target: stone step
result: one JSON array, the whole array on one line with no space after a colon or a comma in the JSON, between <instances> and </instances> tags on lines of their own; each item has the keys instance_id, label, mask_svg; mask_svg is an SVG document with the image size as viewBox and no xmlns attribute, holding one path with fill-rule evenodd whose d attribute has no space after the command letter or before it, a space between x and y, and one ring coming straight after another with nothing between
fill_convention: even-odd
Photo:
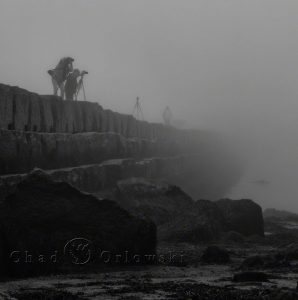
<instances>
[{"instance_id":1,"label":"stone step","mask_svg":"<svg viewBox=\"0 0 298 300\"><path fill-rule=\"evenodd\" d=\"M205 157L200 154L188 154L168 157L155 157L139 159L129 158L107 160L97 164L88 164L75 167L53 169L44 171L51 176L53 180L63 181L68 183L82 191L95 194L104 192L114 188L119 180L135 177L163 180L167 182L178 186L195 199L205 199L216 200L223 196L227 191L235 182L239 175L235 169L228 163L224 164L224 162L214 164L214 159L211 157ZM22 174L11 174L0 176L0 199L6 196L14 190L14 186L27 176L27 172Z\"/></svg>"},{"instance_id":2,"label":"stone step","mask_svg":"<svg viewBox=\"0 0 298 300\"><path fill-rule=\"evenodd\" d=\"M143 157L155 155L161 151L161 144L158 148L157 142L141 139L126 138L119 134L111 132L99 133L95 132L71 134L63 133L45 133L29 132L10 130L0 130L0 175L12 173L19 173L28 172L36 167L44 169L52 169L82 165L86 164L99 163L105 160L114 158Z\"/></svg>"},{"instance_id":3,"label":"stone step","mask_svg":"<svg viewBox=\"0 0 298 300\"><path fill-rule=\"evenodd\" d=\"M55 181L63 181L68 183L80 190L85 192L94 193L114 187L117 181L127 178L133 177L154 178L162 179L171 176L177 176L183 174L187 169L195 156L184 156L167 157L156 157L139 160L135 159L118 159L108 160L98 164L83 165L75 167L54 169L50 170L42 170L47 174ZM28 173L21 174L14 174L4 175L0 177L0 197L4 197L12 192L15 186L25 178ZM40 169L36 169L32 171L35 172Z\"/></svg>"}]
</instances>

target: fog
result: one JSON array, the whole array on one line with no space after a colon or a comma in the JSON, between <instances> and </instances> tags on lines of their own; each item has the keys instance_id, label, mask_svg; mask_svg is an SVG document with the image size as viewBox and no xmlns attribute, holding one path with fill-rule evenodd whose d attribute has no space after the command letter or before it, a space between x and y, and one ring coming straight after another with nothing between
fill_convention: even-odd
<instances>
[{"instance_id":1,"label":"fog","mask_svg":"<svg viewBox=\"0 0 298 300\"><path fill-rule=\"evenodd\" d=\"M55 66L62 56L71 56L75 58L75 66L90 72L85 78L85 87L88 100L97 101L105 107L125 113L132 113L135 98L139 95L146 121L161 121L161 114L166 105L170 106L175 118L187 122L187 126L220 131L232 137L232 146L244 155L247 165L244 176L228 196L252 198L264 207L274 207L298 212L298 134L296 129L298 125L298 58L298 2L294 0L186 0L84 0L0 0L0 28L1 44L0 67L0 82L21 87L42 94L49 94L52 90L49 76L46 71ZM253 183L259 180L265 180L267 184Z\"/></svg>"}]
</instances>

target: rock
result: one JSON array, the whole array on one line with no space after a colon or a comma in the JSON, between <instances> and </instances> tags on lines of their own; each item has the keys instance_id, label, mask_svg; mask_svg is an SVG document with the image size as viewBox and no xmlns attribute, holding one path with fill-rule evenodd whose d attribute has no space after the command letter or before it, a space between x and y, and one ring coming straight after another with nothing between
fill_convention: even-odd
<instances>
[{"instance_id":1,"label":"rock","mask_svg":"<svg viewBox=\"0 0 298 300\"><path fill-rule=\"evenodd\" d=\"M228 237L232 238L232 234L235 241L242 243L243 239L242 235L257 234L264 235L262 212L260 207L251 200L247 203L241 200L218 201L214 202L205 200L199 200L194 202L190 210L176 210L180 213L172 221L163 225L159 229L159 235L168 240L184 242L188 242L209 241L220 238L224 232L233 231ZM255 220L255 224L250 224L248 220ZM224 206L226 202L227 207Z\"/></svg>"},{"instance_id":2,"label":"rock","mask_svg":"<svg viewBox=\"0 0 298 300\"><path fill-rule=\"evenodd\" d=\"M260 206L251 200L247 199L238 200L222 199L215 202L221 211L226 221L227 230L231 231L235 231L246 236L257 234L256 235L264 236L264 223L263 219L262 210Z\"/></svg>"},{"instance_id":3,"label":"rock","mask_svg":"<svg viewBox=\"0 0 298 300\"><path fill-rule=\"evenodd\" d=\"M144 177L147 179L159 179L171 182L171 177L174 173L176 181L185 180L187 169L196 155L187 156L181 155L170 157L156 157L141 159L128 158L107 160L99 164L83 165L75 167L61 168L45 171L55 180L60 180L68 183L82 191L92 193L99 193L107 189L115 189L117 181L134 177ZM0 198L4 195L6 195L13 191L13 186L26 176L26 174L12 174L3 176L0 179ZM198 181L193 181L193 188L199 190L197 189ZM181 181L181 186L183 189L183 182ZM188 189L190 189L190 185L188 183ZM211 185L209 190L212 190Z\"/></svg>"},{"instance_id":4,"label":"rock","mask_svg":"<svg viewBox=\"0 0 298 300\"><path fill-rule=\"evenodd\" d=\"M271 234L266 236L272 245L274 243L285 244L295 243L297 241L298 231L297 232L298 226L298 214L292 213L293 212L282 211L274 209L267 209L263 212L265 227L265 231Z\"/></svg>"},{"instance_id":5,"label":"rock","mask_svg":"<svg viewBox=\"0 0 298 300\"><path fill-rule=\"evenodd\" d=\"M81 297L72 293L65 291L58 290L47 288L40 288L40 289L33 290L35 289L30 290L29 288L28 292L26 289L22 291L16 292L11 293L11 297L7 298L2 299L4 300L29 300L34 299L53 300L57 299L70 300L81 300L85 299Z\"/></svg>"},{"instance_id":6,"label":"rock","mask_svg":"<svg viewBox=\"0 0 298 300\"><path fill-rule=\"evenodd\" d=\"M5 272L14 275L26 275L43 274L49 272L63 271L67 268L74 270L74 265L69 262L69 258L72 262L73 258L81 259L81 255L76 254L77 247L65 257L63 253L64 247L67 242L75 238L83 238L93 242L87 246L93 259L95 265L102 263L99 254L105 251L106 255L123 254L128 251L129 255L141 255L155 253L156 241L156 228L153 223L132 216L115 202L108 200L100 201L91 195L82 193L64 182L54 182L44 173L40 171L35 171L18 184L14 193L6 197L0 204L0 216L1 234L5 242L1 248L8 255L1 261L2 267L5 262L10 261ZM26 263L26 250L32 257L32 263ZM50 258L56 250L57 263L53 263ZM41 263L38 258L40 254L45 256L45 262ZM11 257L8 256L14 251L19 251ZM71 243L68 247L75 247L76 244Z\"/></svg>"},{"instance_id":7,"label":"rock","mask_svg":"<svg viewBox=\"0 0 298 300\"><path fill-rule=\"evenodd\" d=\"M282 254L286 257L285 258L287 261L291 261L298 260L298 246L297 242L292 244L291 244L286 247L285 248Z\"/></svg>"},{"instance_id":8,"label":"rock","mask_svg":"<svg viewBox=\"0 0 298 300\"><path fill-rule=\"evenodd\" d=\"M159 145L149 140L142 140L128 139L118 133L108 132L101 133L95 132L70 134L62 133L43 133L8 130L0 130L0 150L1 154L0 161L0 174L8 174L29 172L35 167L46 169L53 169L100 163L105 160L118 158L137 157L154 156L158 155L158 151Z\"/></svg>"},{"instance_id":9,"label":"rock","mask_svg":"<svg viewBox=\"0 0 298 300\"><path fill-rule=\"evenodd\" d=\"M97 193L107 189L113 190L116 186L117 181L134 177L145 177L149 179L152 178L167 178L170 174L175 173L177 177L184 177L184 165L185 161L192 160L192 157L177 156L171 157L140 159L134 159L132 158L107 160L99 164L84 165L76 167L54 169L44 171L48 174L55 180L58 180L66 182L78 189L85 192L93 193ZM13 174L0 177L0 198L12 192L15 185L21 181L27 174Z\"/></svg>"},{"instance_id":10,"label":"rock","mask_svg":"<svg viewBox=\"0 0 298 300\"><path fill-rule=\"evenodd\" d=\"M262 257L258 255L254 256L252 256L245 259L242 263L240 267L242 269L255 269L264 267L265 261L264 262L264 257Z\"/></svg>"},{"instance_id":11,"label":"rock","mask_svg":"<svg viewBox=\"0 0 298 300\"><path fill-rule=\"evenodd\" d=\"M273 208L268 208L270 209L265 209L263 213L264 219L269 219L283 221L289 221L298 222L298 214L282 210L277 210Z\"/></svg>"},{"instance_id":12,"label":"rock","mask_svg":"<svg viewBox=\"0 0 298 300\"><path fill-rule=\"evenodd\" d=\"M296 300L298 299L298 295L297 292L287 290L283 290L281 289L277 291L272 293L270 296L270 300Z\"/></svg>"},{"instance_id":13,"label":"rock","mask_svg":"<svg viewBox=\"0 0 298 300\"><path fill-rule=\"evenodd\" d=\"M220 248L217 246L208 246L210 247L206 248L202 255L200 259L202 262L210 264L222 264L229 263L230 261L230 256L227 250L222 248Z\"/></svg>"},{"instance_id":14,"label":"rock","mask_svg":"<svg viewBox=\"0 0 298 300\"><path fill-rule=\"evenodd\" d=\"M220 231L215 230L212 225L212 220L211 222L203 220L193 215L182 214L184 215L178 217L172 221L158 226L158 239L169 242L188 243L196 244L200 242L207 242L212 241L216 239L220 236Z\"/></svg>"},{"instance_id":15,"label":"rock","mask_svg":"<svg viewBox=\"0 0 298 300\"><path fill-rule=\"evenodd\" d=\"M212 201L203 200L193 201L192 206L186 210L176 210L178 213L175 218L169 222L158 227L158 235L162 240L181 242L189 242L194 243L211 241L219 238L225 227L225 222L221 213Z\"/></svg>"},{"instance_id":16,"label":"rock","mask_svg":"<svg viewBox=\"0 0 298 300\"><path fill-rule=\"evenodd\" d=\"M247 230L247 220L250 218L261 222L263 217L259 215L259 206L250 200L237 200L219 201L215 202L206 200L193 201L188 195L178 187L156 180L150 180L142 178L131 178L118 181L116 186L115 199L123 208L127 209L134 215L151 220L158 226L158 239L173 242L188 242L195 243L203 241L210 241L219 238L223 232L230 230L238 224L240 231L248 233L258 232L262 233L260 228L253 228L249 231L241 230L241 227ZM234 238L242 243L242 235L238 232L234 232ZM240 224L242 218L244 223ZM224 207L226 202L227 208Z\"/></svg>"},{"instance_id":17,"label":"rock","mask_svg":"<svg viewBox=\"0 0 298 300\"><path fill-rule=\"evenodd\" d=\"M244 260L240 266L240 268L245 270L252 269L268 269L284 267L289 267L289 261L287 260L285 255L281 253L275 253L277 254L267 255L258 255L249 257Z\"/></svg>"},{"instance_id":18,"label":"rock","mask_svg":"<svg viewBox=\"0 0 298 300\"><path fill-rule=\"evenodd\" d=\"M268 276L266 273L260 272L243 272L241 273L235 274L233 277L233 281L236 282L268 282Z\"/></svg>"},{"instance_id":19,"label":"rock","mask_svg":"<svg viewBox=\"0 0 298 300\"><path fill-rule=\"evenodd\" d=\"M118 181L116 185L117 188L115 196L118 203L124 208L128 210L135 215L152 220L155 224L160 225L168 222L183 212L190 210L193 204L193 200L177 186L173 186L161 181L144 179L145 178L131 178Z\"/></svg>"},{"instance_id":20,"label":"rock","mask_svg":"<svg viewBox=\"0 0 298 300\"><path fill-rule=\"evenodd\" d=\"M230 231L226 233L225 233L222 238L223 242L227 243L231 243L240 244L244 243L244 237L239 233L234 231Z\"/></svg>"},{"instance_id":21,"label":"rock","mask_svg":"<svg viewBox=\"0 0 298 300\"><path fill-rule=\"evenodd\" d=\"M218 208L213 202L205 200L194 201L184 192L178 187L162 182L155 180L149 180L142 178L130 178L130 179L118 181L115 196L116 201L124 208L130 211L134 215L151 220L158 226L158 236L160 240L183 242L189 242L196 243L200 241L209 241L218 237L223 227L223 218Z\"/></svg>"}]
</instances>

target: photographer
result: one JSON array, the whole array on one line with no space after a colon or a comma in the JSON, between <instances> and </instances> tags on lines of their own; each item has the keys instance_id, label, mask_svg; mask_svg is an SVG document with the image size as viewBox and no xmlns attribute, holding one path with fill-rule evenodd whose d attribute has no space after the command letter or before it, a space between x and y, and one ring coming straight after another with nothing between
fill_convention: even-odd
<instances>
[{"instance_id":1,"label":"photographer","mask_svg":"<svg viewBox=\"0 0 298 300\"><path fill-rule=\"evenodd\" d=\"M83 86L83 77L86 73L87 74L89 73L85 71L80 72L77 68L73 72L69 73L69 74L66 80L65 86L65 90L66 100L77 100L77 96L81 88L85 88ZM79 80L77 79L80 77L81 77ZM84 99L85 97L85 92L84 94Z\"/></svg>"}]
</instances>

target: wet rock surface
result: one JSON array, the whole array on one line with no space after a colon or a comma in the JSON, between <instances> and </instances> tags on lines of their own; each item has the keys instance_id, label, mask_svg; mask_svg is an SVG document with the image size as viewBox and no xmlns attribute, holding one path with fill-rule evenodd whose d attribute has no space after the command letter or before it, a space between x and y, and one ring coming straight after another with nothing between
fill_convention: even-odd
<instances>
[{"instance_id":1,"label":"wet rock surface","mask_svg":"<svg viewBox=\"0 0 298 300\"><path fill-rule=\"evenodd\" d=\"M95 273L84 273L77 275L62 275L24 280L18 280L11 282L0 282L0 293L13 296L17 299L31 299L26 297L41 295L47 299L45 295L57 295L71 297L66 299L142 299L204 299L209 300L220 299L224 300L231 299L239 300L244 299L248 300L297 299L298 295L296 289L297 275L279 270L263 272L258 271L240 272L235 270L241 261L251 253L258 252L266 253L273 249L254 244L247 244L244 248L226 246L231 254L230 264L220 265L202 264L199 260L207 245L192 246L188 244L160 244L157 251L158 255L165 254L170 250L177 255L183 249L185 265L174 265L168 262L153 266L143 267L138 266L127 268L117 268L111 271L102 269ZM225 245L218 244L218 248Z\"/></svg>"},{"instance_id":2,"label":"wet rock surface","mask_svg":"<svg viewBox=\"0 0 298 300\"><path fill-rule=\"evenodd\" d=\"M259 257L279 257L280 253L296 247L294 245L283 247L278 246L265 236L262 240L255 241L243 235L243 243L234 243L216 242L209 245L205 242L199 244L159 242L156 253L157 259L155 264L146 266L139 265L133 266L99 266L95 272L86 271L79 274L59 275L48 277L43 277L0 282L0 295L6 295L8 300L12 295L16 299L33 299L36 295L45 297L49 295L66 296L70 299L179 299L204 299L208 300L219 299L225 300L230 299L234 300L247 299L253 300L290 299L298 299L296 288L298 279L297 273L298 267L294 262L286 266L265 266L259 263ZM229 252L229 262L222 264L207 263L200 260L207 250L212 248L221 253ZM247 260L251 262L248 269L241 267L247 264Z\"/></svg>"},{"instance_id":3,"label":"wet rock surface","mask_svg":"<svg viewBox=\"0 0 298 300\"><path fill-rule=\"evenodd\" d=\"M69 183L70 184L81 191L93 193L102 193L102 191L109 189L113 189L116 187L117 181L133 177L133 176L144 177L148 179L155 178L168 178L169 174L176 174L176 177L184 177L188 165L195 159L195 155L191 156L184 156L167 157L156 157L141 159L130 158L106 160L99 164L84 165L76 167L64 168L49 170L44 171L54 180L57 180ZM0 196L4 197L13 191L15 186L27 176L27 172L23 174L15 174L3 176L0 177Z\"/></svg>"},{"instance_id":4,"label":"wet rock surface","mask_svg":"<svg viewBox=\"0 0 298 300\"><path fill-rule=\"evenodd\" d=\"M115 196L116 201L124 208L129 210L133 214L140 217L154 221L158 227L158 235L160 240L183 242L191 242L208 241L217 239L225 233L233 229L239 241L239 235L250 235L254 234L264 236L262 211L260 206L250 200L235 200L225 199L213 202L206 200L202 200L194 201L178 187L162 182L149 180L142 178L132 178L126 180L118 181ZM240 224L242 219L244 224ZM252 220L255 224L250 224Z\"/></svg>"},{"instance_id":5,"label":"wet rock surface","mask_svg":"<svg viewBox=\"0 0 298 300\"><path fill-rule=\"evenodd\" d=\"M118 158L136 157L140 158L159 155L159 144L150 140L140 140L132 138L126 138L119 133L109 132L89 132L72 134L60 133L42 133L8 130L0 130L0 150L1 154L0 161L0 175L7 174L24 173L29 172L36 167L44 169L53 169L100 163L105 160Z\"/></svg>"},{"instance_id":6,"label":"wet rock surface","mask_svg":"<svg viewBox=\"0 0 298 300\"><path fill-rule=\"evenodd\" d=\"M222 264L229 263L230 261L230 257L229 253L226 249L218 247L219 246L209 246L204 252L200 259L201 261L202 262L210 264Z\"/></svg>"},{"instance_id":7,"label":"wet rock surface","mask_svg":"<svg viewBox=\"0 0 298 300\"><path fill-rule=\"evenodd\" d=\"M117 182L117 188L115 193L115 197L118 203L123 207L127 209L134 214L147 219L151 219L155 224L160 225L168 222L182 213L192 208L193 200L184 192L179 187L170 185L165 182L149 180L142 178L137 178L136 177L123 180Z\"/></svg>"},{"instance_id":8,"label":"wet rock surface","mask_svg":"<svg viewBox=\"0 0 298 300\"><path fill-rule=\"evenodd\" d=\"M243 272L235 274L233 277L233 281L236 282L250 282L248 281L257 282L268 282L268 276L266 273L260 272L252 272L246 271L248 272Z\"/></svg>"},{"instance_id":9,"label":"wet rock surface","mask_svg":"<svg viewBox=\"0 0 298 300\"><path fill-rule=\"evenodd\" d=\"M41 289L38 291L27 290L26 292L26 289L21 292L15 293L11 293L10 296L6 296L8 297L13 297L13 299L20 300L30 300L34 299L53 300L61 300L59 299L68 300L81 300L85 299L79 296L71 294L71 293L49 289Z\"/></svg>"},{"instance_id":10,"label":"wet rock surface","mask_svg":"<svg viewBox=\"0 0 298 300\"><path fill-rule=\"evenodd\" d=\"M99 251L105 251L110 255L123 253L127 251L131 254L145 255L155 253L156 241L156 228L153 223L132 216L115 202L108 200L100 201L95 197L80 192L64 182L53 182L48 175L40 171L35 171L18 184L14 193L5 198L0 204L1 242L0 253L2 253L1 267L2 273L13 275L26 275L41 274L72 269L77 263L81 264L89 263L94 257L94 264L101 264ZM71 239L76 239L73 243L67 244ZM44 256L40 261L40 254ZM65 254L66 245L69 245ZM84 244L85 240L90 242Z\"/></svg>"},{"instance_id":11,"label":"wet rock surface","mask_svg":"<svg viewBox=\"0 0 298 300\"><path fill-rule=\"evenodd\" d=\"M242 269L260 269L275 268L288 267L290 266L290 262L286 258L284 254L276 252L277 253L262 256L260 255L253 256L248 258L244 260L240 267Z\"/></svg>"},{"instance_id":12,"label":"wet rock surface","mask_svg":"<svg viewBox=\"0 0 298 300\"><path fill-rule=\"evenodd\" d=\"M244 235L252 235L256 234L260 235L264 235L264 223L263 219L262 210L260 206L251 200L247 199L238 200L222 199L216 202L217 206L221 211L226 221L227 229L231 231L235 231Z\"/></svg>"}]
</instances>

